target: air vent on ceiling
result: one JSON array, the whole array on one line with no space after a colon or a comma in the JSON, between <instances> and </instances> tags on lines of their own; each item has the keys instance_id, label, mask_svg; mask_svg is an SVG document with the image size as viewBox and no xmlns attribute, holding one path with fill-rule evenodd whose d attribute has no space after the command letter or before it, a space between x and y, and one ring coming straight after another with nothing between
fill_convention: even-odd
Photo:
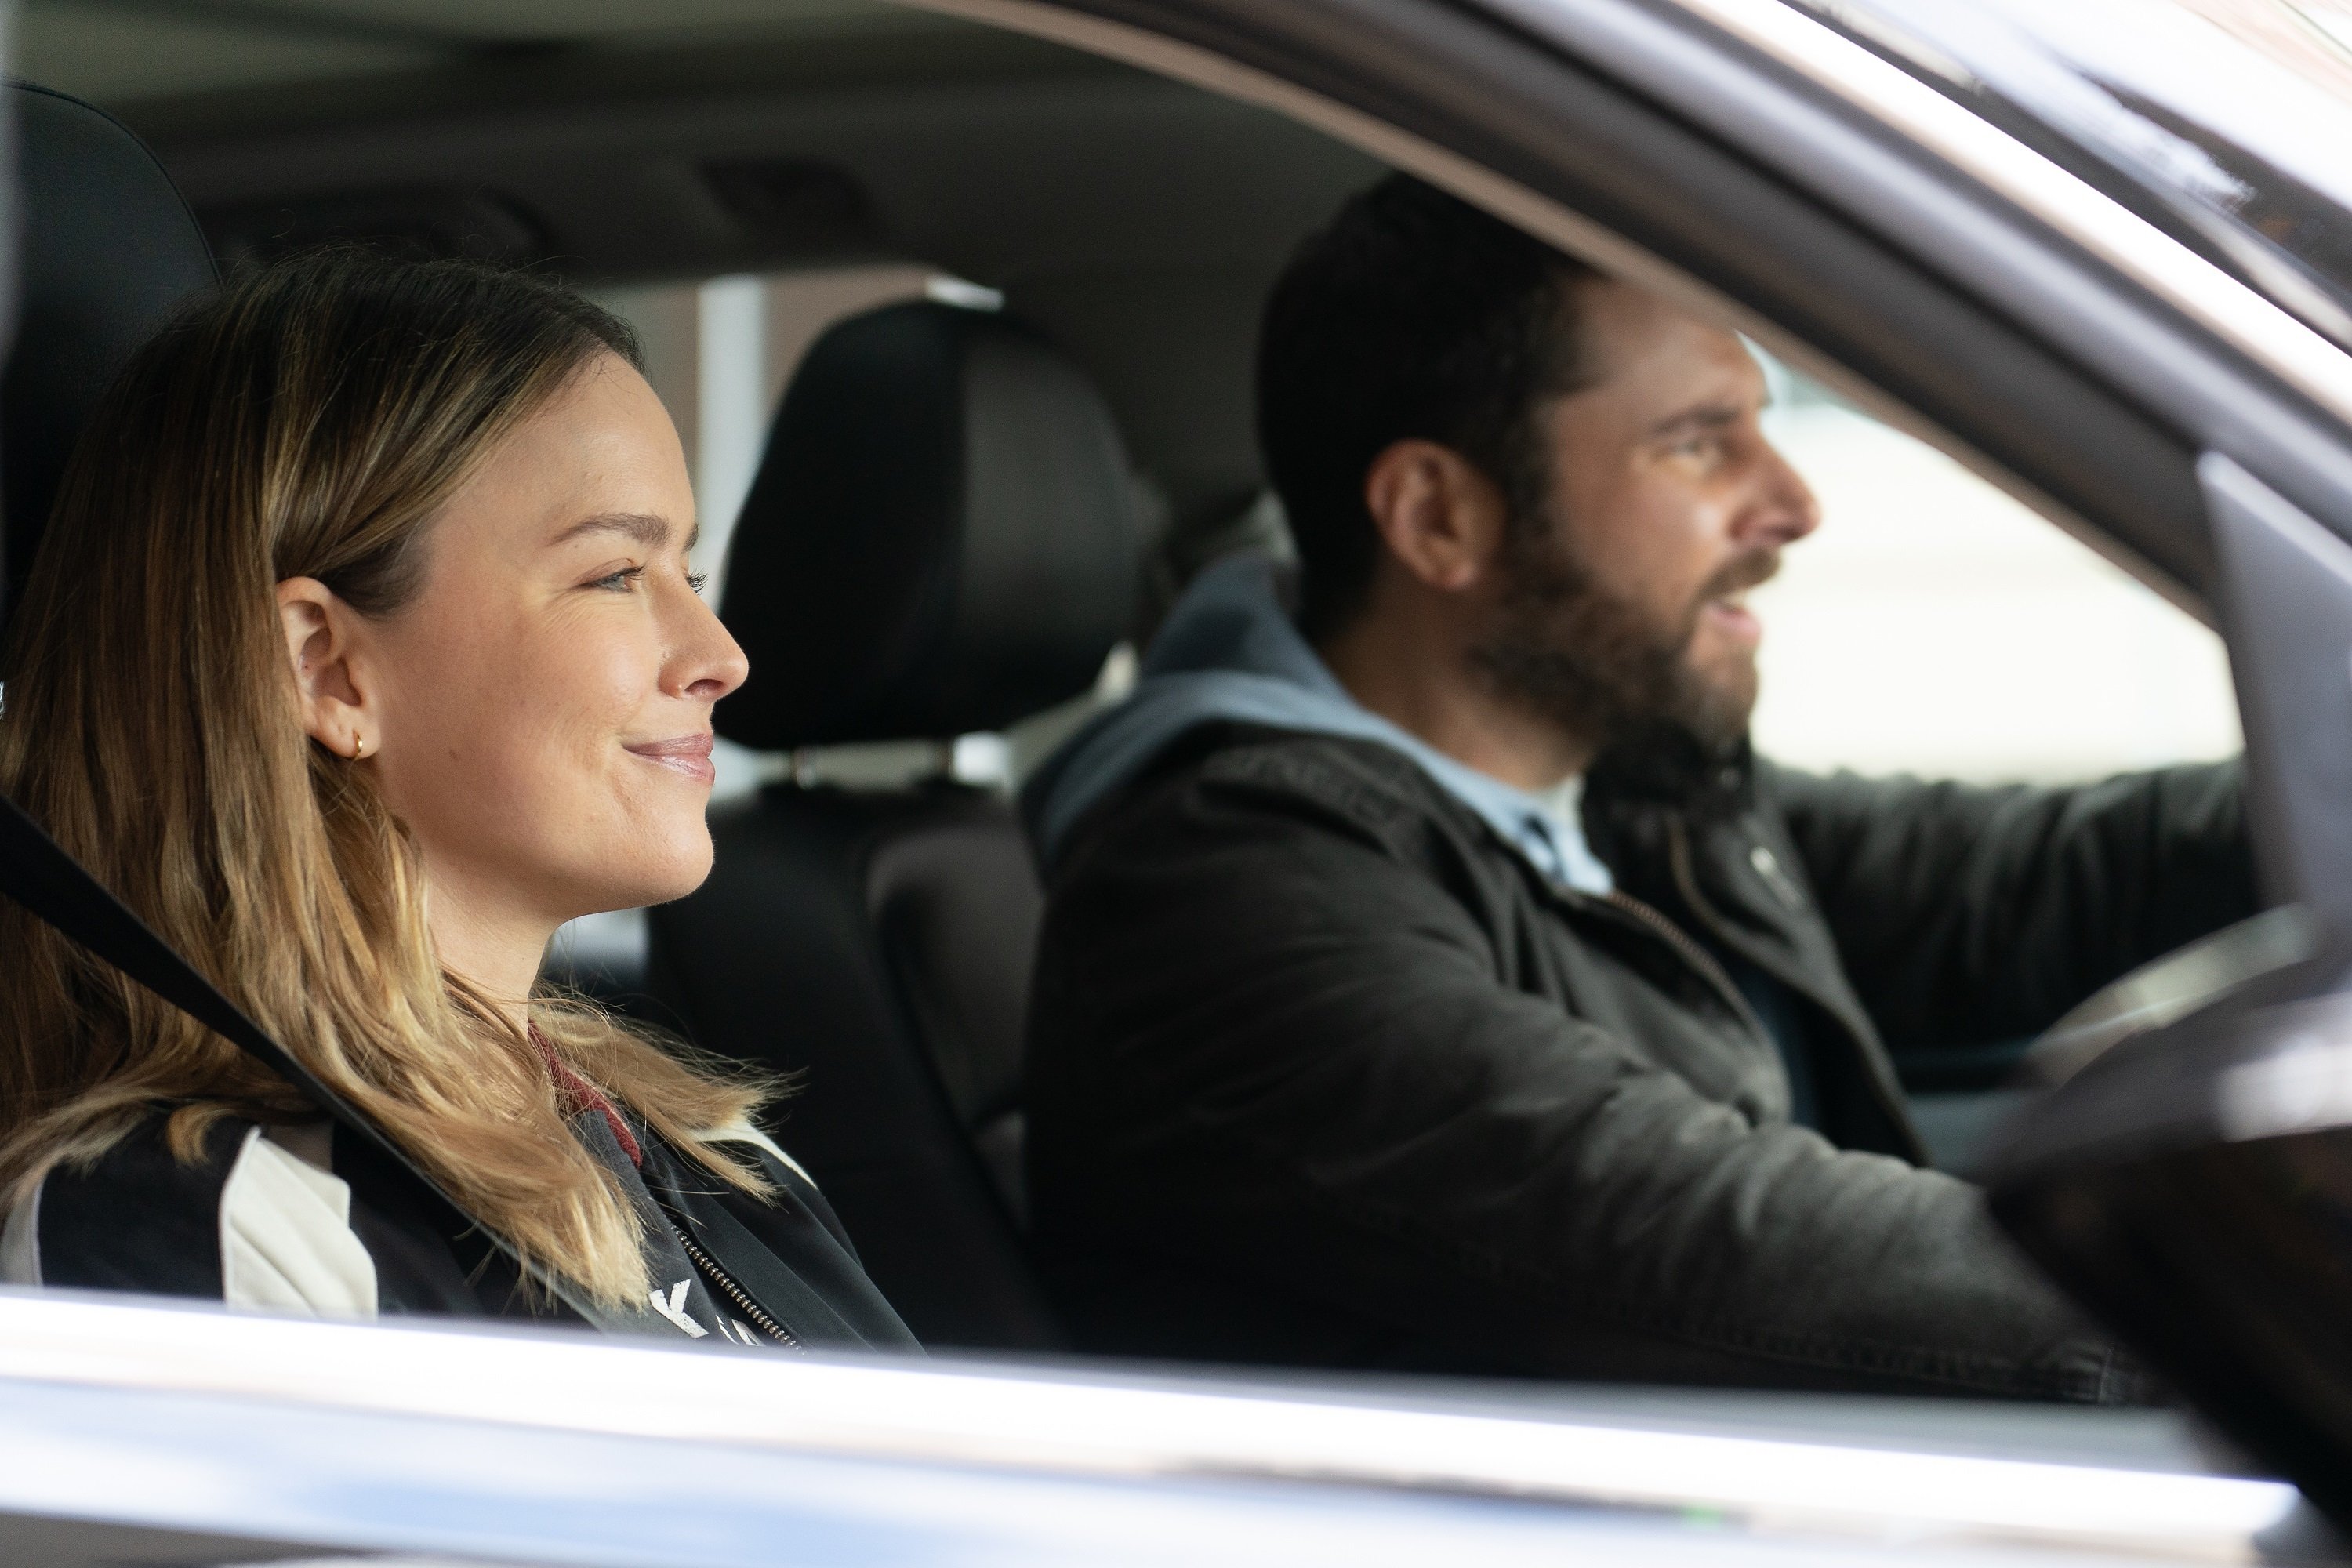
<instances>
[{"instance_id":1,"label":"air vent on ceiling","mask_svg":"<svg viewBox=\"0 0 2352 1568\"><path fill-rule=\"evenodd\" d=\"M462 257L513 265L542 258L551 250L543 226L520 205L500 193L478 188L411 187L216 206L197 215L224 268L236 269L325 244L351 243L415 260Z\"/></svg>"}]
</instances>

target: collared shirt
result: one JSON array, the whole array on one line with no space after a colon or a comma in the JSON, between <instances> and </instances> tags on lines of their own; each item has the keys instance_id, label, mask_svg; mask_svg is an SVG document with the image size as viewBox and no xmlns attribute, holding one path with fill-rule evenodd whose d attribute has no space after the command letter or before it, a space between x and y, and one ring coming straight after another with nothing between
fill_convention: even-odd
<instances>
[{"instance_id":1,"label":"collared shirt","mask_svg":"<svg viewBox=\"0 0 2352 1568\"><path fill-rule=\"evenodd\" d=\"M1595 896L1606 896L1614 887L1613 876L1591 848L1580 818L1583 775L1572 775L1541 795L1521 790L1443 753L1391 722L1361 708L1317 658L1316 665L1339 700L1349 703L1370 722L1391 732L1379 737L1409 756L1449 793L1488 823L1546 878L1557 885Z\"/></svg>"}]
</instances>

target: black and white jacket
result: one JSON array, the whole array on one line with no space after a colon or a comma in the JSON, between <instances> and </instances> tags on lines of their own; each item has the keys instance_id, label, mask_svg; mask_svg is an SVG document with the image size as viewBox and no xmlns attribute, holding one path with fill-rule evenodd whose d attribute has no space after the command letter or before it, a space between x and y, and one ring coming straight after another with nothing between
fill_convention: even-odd
<instances>
[{"instance_id":1,"label":"black and white jacket","mask_svg":"<svg viewBox=\"0 0 2352 1568\"><path fill-rule=\"evenodd\" d=\"M246 1310L358 1320L399 1313L577 1318L569 1309L520 1287L513 1267L478 1233L456 1232L416 1178L356 1137L324 1121L285 1128L229 1120L214 1127L196 1163L184 1163L168 1151L159 1114L87 1167L58 1166L7 1216L0 1236L0 1282L205 1298ZM747 1125L714 1136L756 1162L774 1188L765 1200L729 1188L633 1121L625 1149L617 1124L587 1109L571 1117L572 1131L615 1175L639 1211L653 1289L640 1308L603 1317L604 1328L751 1344L913 1350L914 1339L865 1274L845 1233L806 1173L763 1133Z\"/></svg>"}]
</instances>

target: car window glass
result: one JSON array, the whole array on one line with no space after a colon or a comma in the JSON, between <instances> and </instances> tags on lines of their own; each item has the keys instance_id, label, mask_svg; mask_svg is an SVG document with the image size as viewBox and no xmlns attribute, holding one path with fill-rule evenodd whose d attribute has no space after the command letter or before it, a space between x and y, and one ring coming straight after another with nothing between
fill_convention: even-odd
<instances>
[{"instance_id":1,"label":"car window glass","mask_svg":"<svg viewBox=\"0 0 2352 1568\"><path fill-rule=\"evenodd\" d=\"M2225 659L2214 635L1952 458L1777 366L1770 433L1820 493L1827 521L1758 597L1768 627L1757 735L1762 752L1798 766L1988 780L2069 780L2172 760L2230 755L2239 743ZM1280 534L1280 519L1246 458L1225 469L1223 446L1246 453L1246 378L1192 377L1185 352L1200 321L1249 323L1255 300L1196 257L1180 265L1152 198L1180 172L1202 187L1244 188L1229 169L1174 168L1192 144L1163 134L1170 168L1139 160L1102 182L1119 200L1089 207L1055 195L1088 243L1060 236L1072 274L964 262L1013 291L1014 306L1056 336L1126 316L1151 322L1109 366L1148 522L1186 518L1192 541L1256 548ZM845 266L832 263L789 271L690 275L599 288L596 298L632 321L645 342L648 377L678 423L703 519L697 561L719 600L734 517L753 479L778 399L805 350L830 324L880 304L926 296L989 310L991 296L914 259ZM791 776L855 785L899 784L938 771L942 748L929 739L789 757L719 747L718 799L740 803L762 783ZM647 911L628 910L574 922L555 943L555 966L593 995L628 1012L649 1001ZM1996 1052L1973 1064L1964 1103L1927 1104L1954 1082L1906 1078L1937 1163L1964 1171L1996 1107L1980 1097L2011 1058ZM1265 268L1342 193L1377 174L1350 150L1324 163L1260 126L1255 131L1323 185L1310 204L1276 188L1264 200L1289 215L1241 237L1266 248ZM979 734L953 741L953 773L1002 784L1044 742ZM1119 693L1135 668L1131 647L1112 656L1096 700ZM831 1112L822 1075L793 1114L801 1128ZM731 153L704 165L705 194L724 207ZM1131 438L1153 418L1199 441ZM696 262L704 273L744 261L739 250ZM922 219L919 184L909 184L909 217ZM1027 721L1066 727L1072 710ZM614 276L660 277L641 262ZM647 1015L665 1026L679 1021L656 1004ZM439 221L437 207L402 216Z\"/></svg>"}]
</instances>

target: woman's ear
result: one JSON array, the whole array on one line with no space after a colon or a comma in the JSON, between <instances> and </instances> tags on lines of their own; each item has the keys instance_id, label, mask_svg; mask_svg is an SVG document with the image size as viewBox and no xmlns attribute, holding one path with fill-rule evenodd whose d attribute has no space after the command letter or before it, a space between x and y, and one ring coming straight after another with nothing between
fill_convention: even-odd
<instances>
[{"instance_id":1,"label":"woman's ear","mask_svg":"<svg viewBox=\"0 0 2352 1568\"><path fill-rule=\"evenodd\" d=\"M1381 451L1366 472L1365 503L1388 550L1415 579L1442 592L1458 593L1479 585L1505 539L1507 506L1499 488L1461 453L1438 442L1407 437Z\"/></svg>"},{"instance_id":2,"label":"woman's ear","mask_svg":"<svg viewBox=\"0 0 2352 1568\"><path fill-rule=\"evenodd\" d=\"M275 590L281 625L296 682L298 702L307 733L331 752L356 762L377 750L380 718L368 680L356 657L357 616L330 588L314 578L296 577L280 582Z\"/></svg>"}]
</instances>

